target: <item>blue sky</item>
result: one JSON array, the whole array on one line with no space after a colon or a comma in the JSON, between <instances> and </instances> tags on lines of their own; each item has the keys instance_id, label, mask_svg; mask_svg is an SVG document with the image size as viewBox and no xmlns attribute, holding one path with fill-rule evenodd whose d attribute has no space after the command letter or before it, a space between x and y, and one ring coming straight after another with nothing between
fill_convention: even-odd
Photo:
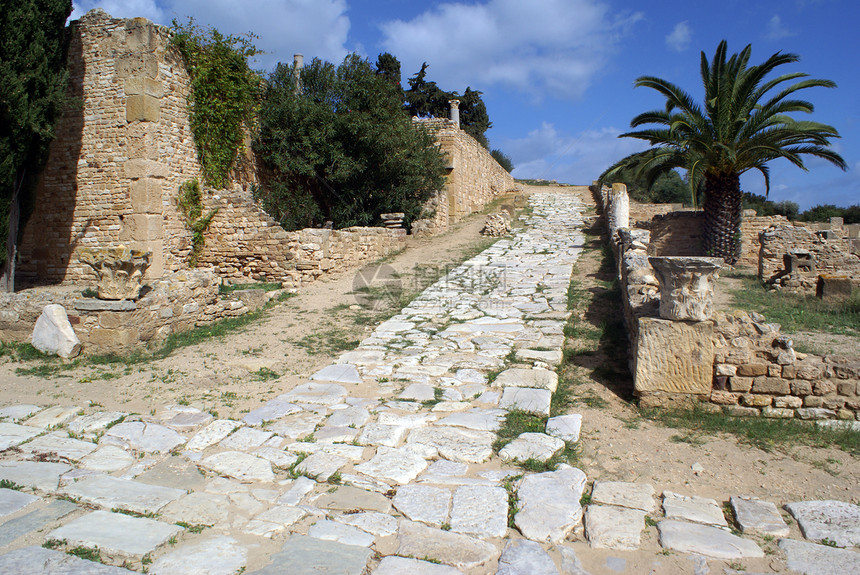
<instances>
[{"instance_id":1,"label":"blue sky","mask_svg":"<svg viewBox=\"0 0 860 575\"><path fill-rule=\"evenodd\" d=\"M655 75L670 80L700 98L699 52L712 55L719 41L726 38L733 53L752 43L752 63L761 62L776 51L799 53L802 62L782 68L836 81L838 89L811 89L800 94L817 106L812 119L835 126L842 136L834 146L851 168L845 173L820 159L808 158L806 173L781 160L771 164L771 200L793 200L805 208L821 203L860 204L860 80L856 60L860 55L860 4L853 0L723 0L707 11L700 2L661 0L646 2L627 0L481 0L477 1L339 0L75 0L74 18L97 6L118 17L144 16L162 24L187 16L227 33L255 32L260 37L256 44L268 52L255 65L270 70L278 61L291 62L294 52L339 63L346 54L354 51L374 61L379 53L389 51L401 60L404 82L428 61L428 78L447 90L464 91L467 86L482 91L494 127L487 133L492 147L501 149L513 159L516 177L556 179L566 183L589 184L610 163L641 148L639 141L618 138L636 114L662 106L660 97L650 89L632 89L636 76ZM752 173L742 178L743 190L764 194L762 177Z\"/></svg>"}]
</instances>

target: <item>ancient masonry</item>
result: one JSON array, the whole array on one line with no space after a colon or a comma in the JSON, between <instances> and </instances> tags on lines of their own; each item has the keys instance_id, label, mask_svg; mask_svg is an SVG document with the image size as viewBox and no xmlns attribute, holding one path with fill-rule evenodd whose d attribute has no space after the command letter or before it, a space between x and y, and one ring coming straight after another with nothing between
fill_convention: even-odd
<instances>
[{"instance_id":1,"label":"ancient masonry","mask_svg":"<svg viewBox=\"0 0 860 575\"><path fill-rule=\"evenodd\" d=\"M180 55L169 46L169 30L143 19L115 19L97 8L74 23L69 62L71 91L82 105L71 108L60 122L38 193L39 203L27 226L19 250L18 275L23 284L37 285L95 281L94 271L80 261L80 249L88 247L115 247L121 244L153 253L146 279L158 278L187 268L192 238L177 207L179 185L201 175L188 119L189 79ZM241 170L229 190L209 191L204 199L207 208L219 210L206 237L207 246L199 261L205 266L213 266L220 277L276 281L299 285L324 273L354 267L400 248L404 231L379 228L353 228L335 231L285 231L252 200L253 170ZM496 194L514 189L513 180L479 144L448 120L431 121L449 161L448 183L435 199L436 216L428 227L438 230L481 208Z\"/></svg>"},{"instance_id":2,"label":"ancient masonry","mask_svg":"<svg viewBox=\"0 0 860 575\"><path fill-rule=\"evenodd\" d=\"M795 352L791 339L780 334L778 324L768 324L762 315L740 311L725 313L712 310L713 286L710 279L722 264L718 259L701 257L700 252L665 253L669 245L654 246L652 230L629 227L629 210L621 200L626 194L623 184L596 193L604 208L618 264L625 321L630 341L630 364L635 392L643 406L696 403L708 409L721 409L730 414L740 416L759 415L772 418L836 419L853 421L860 418L860 365L855 358L833 355L821 356ZM794 238L804 238L799 246L812 249L819 260L831 262L831 271L852 255L839 250L838 235L834 231L830 243L805 228L782 225L760 230L762 263L775 259L774 253L789 254L796 246ZM681 238L690 236L692 216L687 212L654 216L663 237ZM754 235L749 226L767 224L770 218L751 218L745 237ZM666 222L679 222L679 229L673 231Z\"/></svg>"}]
</instances>

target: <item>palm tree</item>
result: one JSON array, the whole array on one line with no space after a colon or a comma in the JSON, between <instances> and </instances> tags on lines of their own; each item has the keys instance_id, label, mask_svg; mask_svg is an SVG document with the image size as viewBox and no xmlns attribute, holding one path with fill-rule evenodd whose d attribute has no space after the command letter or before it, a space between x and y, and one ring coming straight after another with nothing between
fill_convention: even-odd
<instances>
[{"instance_id":1,"label":"palm tree","mask_svg":"<svg viewBox=\"0 0 860 575\"><path fill-rule=\"evenodd\" d=\"M620 135L648 141L652 148L624 158L609 168L600 178L610 177L625 168L633 168L638 176L652 182L657 176L676 168L686 169L694 203L700 190L704 196L704 249L708 255L724 258L730 264L736 263L739 254L742 195L738 176L749 170L758 170L764 177L767 191L770 183L768 162L781 157L806 171L802 156L807 155L823 158L844 170L848 167L843 158L829 148L831 138L839 138L838 132L832 126L810 121L798 121L786 114L794 112L813 112L813 104L789 97L796 92L812 87L836 87L830 80L808 78L807 74L796 72L765 80L766 76L778 66L799 61L798 55L777 53L758 65L748 65L751 52L751 45L727 59L727 43L723 39L709 65L705 53L701 52L701 74L705 90L704 108L678 86L657 77L641 76L634 85L654 88L667 99L665 109L641 113L630 122L632 128L653 124L657 126ZM790 85L782 84L802 79Z\"/></svg>"}]
</instances>

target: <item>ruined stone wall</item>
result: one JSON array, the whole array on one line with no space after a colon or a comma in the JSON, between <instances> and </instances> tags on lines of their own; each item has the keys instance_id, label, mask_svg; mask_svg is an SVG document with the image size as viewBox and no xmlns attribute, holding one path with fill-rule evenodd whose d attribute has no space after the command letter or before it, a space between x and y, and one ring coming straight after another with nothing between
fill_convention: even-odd
<instances>
[{"instance_id":1,"label":"ruined stone wall","mask_svg":"<svg viewBox=\"0 0 860 575\"><path fill-rule=\"evenodd\" d=\"M860 286L860 242L857 238L860 226L818 225L819 231L814 231L807 226L785 224L771 226L760 233L760 244L759 277L763 281L797 291L815 293L818 276L822 274L848 276L856 286ZM802 252L812 258L812 267L808 270L787 270L786 257L793 252Z\"/></svg>"},{"instance_id":2,"label":"ruined stone wall","mask_svg":"<svg viewBox=\"0 0 860 575\"><path fill-rule=\"evenodd\" d=\"M716 312L711 320L699 322L668 321L659 317L660 285L648 258L653 230L625 229L620 231L612 245L616 255L622 298L623 316L630 344L629 351L630 370L634 378L634 391L643 406L697 405L706 409L721 410L731 415L782 418L860 420L860 357L822 356L796 352L790 339L780 334L780 325L767 323L762 315L742 311ZM594 197L601 203L608 194L593 187ZM750 226L758 226L770 218L751 218Z\"/></svg>"},{"instance_id":3,"label":"ruined stone wall","mask_svg":"<svg viewBox=\"0 0 860 575\"><path fill-rule=\"evenodd\" d=\"M447 170L446 184L440 194L428 203L428 209L434 210L435 214L430 220L419 225L419 229L427 232L440 231L470 215L480 211L497 196L516 189L516 185L512 176L498 164L486 149L453 122L445 119L422 119L414 118L414 122L434 134L441 150L445 154Z\"/></svg>"}]
</instances>

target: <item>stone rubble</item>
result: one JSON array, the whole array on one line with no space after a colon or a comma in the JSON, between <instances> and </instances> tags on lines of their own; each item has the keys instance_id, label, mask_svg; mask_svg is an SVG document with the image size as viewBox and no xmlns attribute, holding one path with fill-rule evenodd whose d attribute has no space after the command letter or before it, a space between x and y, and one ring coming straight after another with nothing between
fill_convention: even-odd
<instances>
[{"instance_id":1,"label":"stone rubble","mask_svg":"<svg viewBox=\"0 0 860 575\"><path fill-rule=\"evenodd\" d=\"M502 446L495 444L509 409L549 416L568 316L567 291L573 266L582 248L582 205L572 194L532 194L527 225L451 271L336 361L237 420L216 418L187 406L164 406L157 419L69 406L0 405L0 449L16 447L0 464L0 479L26 491L0 489L0 546L33 539L65 541L57 551L23 546L0 555L1 573L128 573L121 561L152 560L149 573L235 573L247 567L250 555L266 552L264 565L250 574L311 573L450 575L457 573L587 574L571 541L587 541L591 547L621 551L641 548L647 515L658 521L659 543L666 549L699 556L702 574L709 572L705 558L733 559L764 556L752 538L732 535L717 501L663 492L663 518L659 517L654 485L596 480L588 500L583 498L588 479L584 471L562 463L553 472L524 472L507 462L547 459L581 438L582 416L572 413L549 418L543 433L524 433ZM834 502L792 502L786 506L810 542L782 539L778 545L790 567L804 573L846 573L858 570L857 550L816 545L823 540L851 548L860 545L860 514L856 505ZM791 533L773 503L735 495L730 500L737 525L745 535L788 537ZM100 549L111 566L87 562L60 552L77 545ZM627 559L607 555L604 562L610 571L626 571ZM358 383L377 387L372 397L359 397L349 392ZM190 526L211 526L200 534Z\"/></svg>"}]
</instances>

